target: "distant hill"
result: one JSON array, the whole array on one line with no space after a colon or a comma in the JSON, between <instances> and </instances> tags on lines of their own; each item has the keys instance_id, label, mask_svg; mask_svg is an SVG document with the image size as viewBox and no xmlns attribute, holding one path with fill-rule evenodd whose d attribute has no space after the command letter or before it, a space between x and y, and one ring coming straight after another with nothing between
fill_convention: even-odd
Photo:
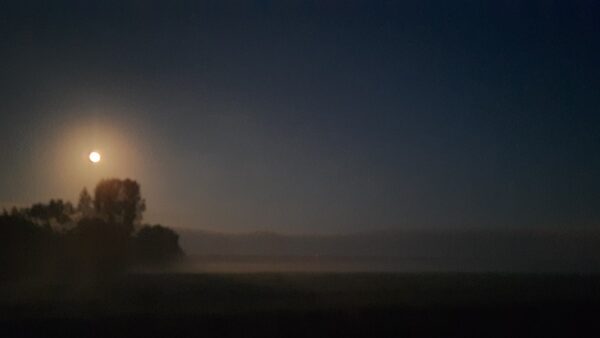
<instances>
[{"instance_id":1,"label":"distant hill","mask_svg":"<svg viewBox=\"0 0 600 338\"><path fill-rule=\"evenodd\" d=\"M290 235L268 232L237 233L233 234L187 229L179 229L183 250L192 255L271 256L275 257L294 256L350 257L375 259L417 260L425 262L434 262L436 266L453 270L470 270L552 272L557 271L600 272L600 232L589 231L573 232L523 231L385 231L332 235Z\"/></svg>"}]
</instances>

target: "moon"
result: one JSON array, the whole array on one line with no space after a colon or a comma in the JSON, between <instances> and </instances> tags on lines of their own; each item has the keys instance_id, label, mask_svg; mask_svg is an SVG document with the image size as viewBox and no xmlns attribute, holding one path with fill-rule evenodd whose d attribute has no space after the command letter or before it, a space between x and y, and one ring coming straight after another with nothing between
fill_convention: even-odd
<instances>
[{"instance_id":1,"label":"moon","mask_svg":"<svg viewBox=\"0 0 600 338\"><path fill-rule=\"evenodd\" d=\"M89 160L93 163L99 163L101 159L101 157L100 153L96 151L92 151L89 155Z\"/></svg>"}]
</instances>

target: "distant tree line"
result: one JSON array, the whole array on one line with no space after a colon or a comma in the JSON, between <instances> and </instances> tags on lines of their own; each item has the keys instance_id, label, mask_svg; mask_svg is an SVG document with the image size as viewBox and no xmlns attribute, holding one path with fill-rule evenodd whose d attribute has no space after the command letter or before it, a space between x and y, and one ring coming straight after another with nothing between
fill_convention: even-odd
<instances>
[{"instance_id":1,"label":"distant tree line","mask_svg":"<svg viewBox=\"0 0 600 338\"><path fill-rule=\"evenodd\" d=\"M170 263L182 257L183 252L179 245L179 235L170 229L161 225L146 225L141 223L142 215L145 210L145 202L141 195L140 185L136 181L128 179L106 179L97 184L93 198L85 188L81 192L77 206L61 200L50 200L47 204L37 203L28 208L13 208L9 211L4 209L0 217L0 279L5 280L23 278L108 277L139 265L160 265Z\"/></svg>"}]
</instances>

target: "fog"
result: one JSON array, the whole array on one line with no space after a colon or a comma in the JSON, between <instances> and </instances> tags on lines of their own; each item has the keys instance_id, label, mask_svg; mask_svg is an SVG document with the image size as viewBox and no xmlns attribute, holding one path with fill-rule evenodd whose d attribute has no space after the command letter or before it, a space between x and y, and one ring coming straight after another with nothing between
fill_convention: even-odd
<instances>
[{"instance_id":1,"label":"fog","mask_svg":"<svg viewBox=\"0 0 600 338\"><path fill-rule=\"evenodd\" d=\"M179 229L182 246L189 256L178 269L185 272L406 272L520 272L543 273L600 273L600 263L595 259L600 253L600 235L596 232L500 231L464 231L458 232L428 231L397 231L360 233L341 235L289 235L263 232L231 234Z\"/></svg>"}]
</instances>

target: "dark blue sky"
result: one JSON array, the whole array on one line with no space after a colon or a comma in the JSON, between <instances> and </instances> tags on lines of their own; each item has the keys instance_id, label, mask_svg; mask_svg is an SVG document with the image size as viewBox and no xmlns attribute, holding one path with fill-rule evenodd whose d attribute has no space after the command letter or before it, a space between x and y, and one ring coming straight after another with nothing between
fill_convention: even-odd
<instances>
[{"instance_id":1,"label":"dark blue sky","mask_svg":"<svg viewBox=\"0 0 600 338\"><path fill-rule=\"evenodd\" d=\"M297 1L129 2L23 4L18 2L0 4L0 143L0 204L26 204L52 197L75 199L83 184L91 188L99 178L109 176L138 178L148 202L147 220L177 226L229 231L271 230L287 232L334 232L414 228L595 228L600 221L600 4L591 1L420 1L399 3L392 1ZM101 167L90 166L81 155L97 148L106 155Z\"/></svg>"}]
</instances>

